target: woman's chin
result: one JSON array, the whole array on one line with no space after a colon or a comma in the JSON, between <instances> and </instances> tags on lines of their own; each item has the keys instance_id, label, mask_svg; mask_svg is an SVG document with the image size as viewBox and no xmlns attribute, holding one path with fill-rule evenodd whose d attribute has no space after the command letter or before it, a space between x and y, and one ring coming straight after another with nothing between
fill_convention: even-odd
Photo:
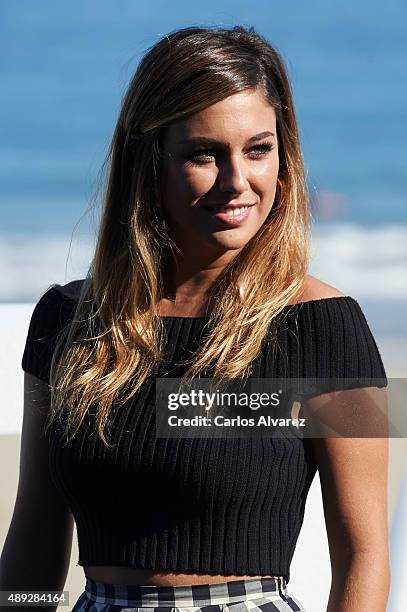
<instances>
[{"instance_id":1,"label":"woman's chin","mask_svg":"<svg viewBox=\"0 0 407 612\"><path fill-rule=\"evenodd\" d=\"M208 241L208 246L215 247L222 251L230 251L239 250L243 248L250 240L251 236L234 236L230 235L226 237L223 232L223 236L219 236L213 235Z\"/></svg>"}]
</instances>

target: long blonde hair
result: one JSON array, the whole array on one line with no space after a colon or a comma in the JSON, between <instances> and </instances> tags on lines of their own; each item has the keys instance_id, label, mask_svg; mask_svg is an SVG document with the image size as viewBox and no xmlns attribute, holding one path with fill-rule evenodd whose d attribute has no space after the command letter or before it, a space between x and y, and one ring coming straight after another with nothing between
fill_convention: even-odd
<instances>
[{"instance_id":1,"label":"long blonde hair","mask_svg":"<svg viewBox=\"0 0 407 612\"><path fill-rule=\"evenodd\" d=\"M221 380L246 376L278 314L303 289L308 269L310 221L307 186L291 89L282 58L272 45L254 30L237 26L230 29L199 27L183 28L164 37L146 52L124 95L116 127L103 168L107 179L103 188L102 211L94 255L71 321L60 340L51 365L51 410L47 427L64 414L65 433L74 435L86 415L93 407L98 432L105 446L110 447L104 432L113 402L124 403L138 391L164 353L166 329L158 312L158 303L163 297L163 262L176 248L167 231L161 210L160 191L160 167L162 135L170 122L199 111L233 94L249 89L260 89L275 110L280 162L276 195L270 215L261 228L224 270L213 287L214 304L208 324L209 332L189 365L184 377L197 377L213 366L212 376Z\"/></svg>"}]
</instances>

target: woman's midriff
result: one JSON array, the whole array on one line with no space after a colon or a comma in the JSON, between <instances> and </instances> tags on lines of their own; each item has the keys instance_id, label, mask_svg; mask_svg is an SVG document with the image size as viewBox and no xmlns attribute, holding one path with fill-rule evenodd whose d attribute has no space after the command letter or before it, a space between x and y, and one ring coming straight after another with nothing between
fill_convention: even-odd
<instances>
[{"instance_id":1,"label":"woman's midriff","mask_svg":"<svg viewBox=\"0 0 407 612\"><path fill-rule=\"evenodd\" d=\"M181 573L157 572L148 569L113 566L84 566L85 576L95 581L113 584L138 585L169 586L181 585L202 584L225 582L233 580L245 580L259 578L272 577L274 576L233 575L211 574Z\"/></svg>"}]
</instances>

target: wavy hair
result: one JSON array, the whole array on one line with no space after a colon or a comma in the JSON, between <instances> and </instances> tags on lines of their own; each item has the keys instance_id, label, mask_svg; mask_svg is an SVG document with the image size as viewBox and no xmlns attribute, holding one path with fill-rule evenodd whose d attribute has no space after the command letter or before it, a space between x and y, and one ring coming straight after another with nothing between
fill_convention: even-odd
<instances>
[{"instance_id":1,"label":"wavy hair","mask_svg":"<svg viewBox=\"0 0 407 612\"><path fill-rule=\"evenodd\" d=\"M247 376L265 338L271 336L278 313L303 289L308 269L310 242L310 217L307 187L291 88L282 57L270 43L253 29L236 26L231 28L187 27L166 35L145 53L124 95L112 140L102 168L105 177L101 215L93 258L71 321L54 354L51 366L51 410L47 427L65 412L65 432L75 434L86 414L93 410L98 432L105 446L110 447L104 431L113 403L123 404L139 390L157 362L163 358L166 338L164 324L158 310L158 303L163 298L165 265L168 256L174 256L176 247L167 230L161 207L160 177L162 137L167 126L172 122L197 112L240 91L258 89L275 110L280 162L275 199L269 216L260 229L223 271L211 288L214 305L207 325L208 333L187 366L185 378L199 377L210 369L214 378L224 380Z\"/></svg>"}]
</instances>

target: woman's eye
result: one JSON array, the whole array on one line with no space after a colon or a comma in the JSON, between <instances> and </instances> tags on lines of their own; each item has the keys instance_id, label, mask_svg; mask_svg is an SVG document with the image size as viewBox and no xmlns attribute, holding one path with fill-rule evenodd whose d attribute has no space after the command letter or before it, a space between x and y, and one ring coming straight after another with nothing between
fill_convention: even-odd
<instances>
[{"instance_id":1,"label":"woman's eye","mask_svg":"<svg viewBox=\"0 0 407 612\"><path fill-rule=\"evenodd\" d=\"M186 159L197 165L202 164L209 163L213 160L210 158L216 157L216 151L209 149L202 149L194 151ZM275 147L270 143L264 143L250 148L249 153L255 157L253 158L259 158L264 156L268 153Z\"/></svg>"}]
</instances>

